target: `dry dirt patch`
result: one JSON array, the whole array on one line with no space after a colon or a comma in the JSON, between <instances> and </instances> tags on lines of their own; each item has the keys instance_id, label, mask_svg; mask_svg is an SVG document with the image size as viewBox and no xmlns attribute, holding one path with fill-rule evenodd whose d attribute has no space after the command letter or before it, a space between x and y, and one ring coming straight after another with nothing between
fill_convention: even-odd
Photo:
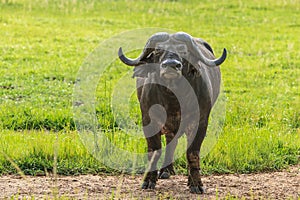
<instances>
[{"instance_id":1,"label":"dry dirt patch","mask_svg":"<svg viewBox=\"0 0 300 200\"><path fill-rule=\"evenodd\" d=\"M228 197L229 195L237 197L244 197L248 199L257 199L261 197L271 199L300 199L300 164L283 171L279 172L252 174L243 174L215 175L203 177L203 181L206 187L206 194L202 195L198 195L190 194L187 185L187 180L186 176L178 175L172 177L168 180L159 180L155 190L153 191L143 191L140 187L142 179L142 175L136 176L125 175L115 176L108 176L104 175L100 176L87 175L73 176L45 177L37 177L27 176L23 178L19 176L12 175L0 177L0 198L11 198L9 197L26 198L35 197L35 199L45 198L68 197L72 199L107 199L113 197L117 199L158 199L163 198L167 199L171 198L176 199L211 199Z\"/></svg>"}]
</instances>

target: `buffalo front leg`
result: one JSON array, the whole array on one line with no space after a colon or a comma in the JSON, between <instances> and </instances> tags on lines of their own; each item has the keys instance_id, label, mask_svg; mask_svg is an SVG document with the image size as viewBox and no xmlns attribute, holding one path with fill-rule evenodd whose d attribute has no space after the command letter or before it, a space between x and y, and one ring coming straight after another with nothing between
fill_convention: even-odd
<instances>
[{"instance_id":1,"label":"buffalo front leg","mask_svg":"<svg viewBox=\"0 0 300 200\"><path fill-rule=\"evenodd\" d=\"M154 189L158 178L157 165L157 163L161 155L161 137L159 132L158 134L157 134L146 139L147 140L148 150L148 165L149 165L144 177L142 187L142 189Z\"/></svg>"},{"instance_id":2,"label":"buffalo front leg","mask_svg":"<svg viewBox=\"0 0 300 200\"><path fill-rule=\"evenodd\" d=\"M188 165L188 185L192 194L193 193L201 194L205 192L204 189L200 174L200 149L204 138L206 133L207 123L203 124L199 127L197 132L194 138L193 138L192 134L187 135L188 141L187 157Z\"/></svg>"},{"instance_id":3,"label":"buffalo front leg","mask_svg":"<svg viewBox=\"0 0 300 200\"><path fill-rule=\"evenodd\" d=\"M167 131L162 134L165 134L166 140L166 148L164 161L163 166L160 170L159 173L159 178L162 179L168 179L171 175L175 175L175 171L173 166L174 158L174 154L176 146L177 146L178 140L174 133L172 132Z\"/></svg>"}]
</instances>

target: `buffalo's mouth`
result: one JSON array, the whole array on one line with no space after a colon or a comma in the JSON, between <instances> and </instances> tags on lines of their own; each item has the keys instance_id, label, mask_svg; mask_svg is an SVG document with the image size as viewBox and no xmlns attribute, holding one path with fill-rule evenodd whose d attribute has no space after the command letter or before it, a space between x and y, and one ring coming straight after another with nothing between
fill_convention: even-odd
<instances>
[{"instance_id":1,"label":"buffalo's mouth","mask_svg":"<svg viewBox=\"0 0 300 200\"><path fill-rule=\"evenodd\" d=\"M182 67L182 63L180 61L176 60L166 59L168 60L163 61L160 66L160 75L162 78L169 79L176 79L181 77L182 75L182 71L181 73Z\"/></svg>"},{"instance_id":2,"label":"buffalo's mouth","mask_svg":"<svg viewBox=\"0 0 300 200\"><path fill-rule=\"evenodd\" d=\"M162 76L167 79L175 79L179 77L180 75L177 73L163 73L163 75Z\"/></svg>"}]
</instances>

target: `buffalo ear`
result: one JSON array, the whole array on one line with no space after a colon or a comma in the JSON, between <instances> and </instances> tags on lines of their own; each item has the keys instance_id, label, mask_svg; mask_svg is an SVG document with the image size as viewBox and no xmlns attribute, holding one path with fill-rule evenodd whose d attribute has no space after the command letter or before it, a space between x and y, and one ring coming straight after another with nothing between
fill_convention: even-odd
<instances>
[{"instance_id":1,"label":"buffalo ear","mask_svg":"<svg viewBox=\"0 0 300 200\"><path fill-rule=\"evenodd\" d=\"M210 44L204 40L200 38L196 38L196 42L201 45L202 45L214 55L214 52Z\"/></svg>"},{"instance_id":2,"label":"buffalo ear","mask_svg":"<svg viewBox=\"0 0 300 200\"><path fill-rule=\"evenodd\" d=\"M153 52L152 52L145 57L141 59L141 63L145 63L134 67L134 72L132 77L139 77L143 78L148 77L148 74L153 72L155 71L154 56Z\"/></svg>"},{"instance_id":3,"label":"buffalo ear","mask_svg":"<svg viewBox=\"0 0 300 200\"><path fill-rule=\"evenodd\" d=\"M139 77L144 78L148 77L148 74L153 72L155 71L155 67L153 63L151 64L147 64L149 63L145 64L134 67L134 71L133 69L134 72L132 77L134 78L135 77Z\"/></svg>"},{"instance_id":4,"label":"buffalo ear","mask_svg":"<svg viewBox=\"0 0 300 200\"><path fill-rule=\"evenodd\" d=\"M186 68L183 72L184 74L190 77L198 77L200 76L200 72L198 68L197 70L197 67L194 66L190 63L188 63Z\"/></svg>"},{"instance_id":5,"label":"buffalo ear","mask_svg":"<svg viewBox=\"0 0 300 200\"><path fill-rule=\"evenodd\" d=\"M203 41L203 45L213 54L214 54L212 47L205 41Z\"/></svg>"}]
</instances>

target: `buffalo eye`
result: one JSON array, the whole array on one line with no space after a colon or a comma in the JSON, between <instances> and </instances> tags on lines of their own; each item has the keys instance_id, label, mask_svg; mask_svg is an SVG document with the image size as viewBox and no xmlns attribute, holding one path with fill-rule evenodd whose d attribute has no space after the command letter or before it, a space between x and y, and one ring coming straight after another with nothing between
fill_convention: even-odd
<instances>
[{"instance_id":1,"label":"buffalo eye","mask_svg":"<svg viewBox=\"0 0 300 200\"><path fill-rule=\"evenodd\" d=\"M185 56L188 52L186 45L177 45L176 47L176 51L181 55Z\"/></svg>"},{"instance_id":2,"label":"buffalo eye","mask_svg":"<svg viewBox=\"0 0 300 200\"><path fill-rule=\"evenodd\" d=\"M155 49L155 54L157 55L161 55L163 53L163 49Z\"/></svg>"}]
</instances>

